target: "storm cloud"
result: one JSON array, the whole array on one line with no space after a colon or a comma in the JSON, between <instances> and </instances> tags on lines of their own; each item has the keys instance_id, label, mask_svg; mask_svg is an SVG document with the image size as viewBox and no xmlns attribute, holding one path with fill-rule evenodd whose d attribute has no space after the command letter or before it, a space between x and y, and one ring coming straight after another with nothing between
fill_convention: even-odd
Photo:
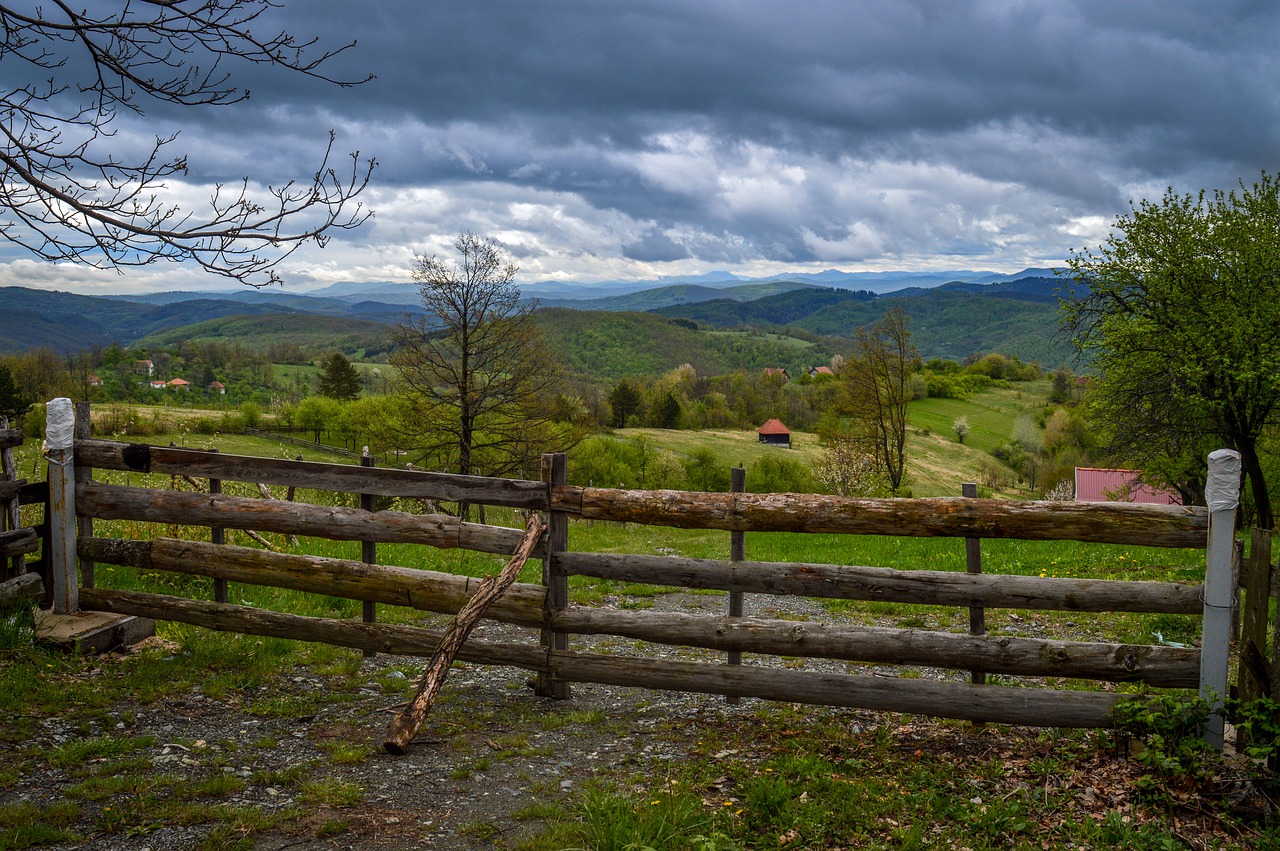
<instances>
[{"instance_id":1,"label":"storm cloud","mask_svg":"<svg viewBox=\"0 0 1280 851\"><path fill-rule=\"evenodd\" d=\"M367 201L377 214L365 227L289 259L283 271L290 284L407 279L412 253L446 251L451 237L466 229L501 239L522 266L522 281L643 279L721 269L751 275L793 270L978 269L1009 271L1058 263L1072 249L1098 244L1131 200L1248 182L1280 162L1280 11L1272 4L1252 2L830 2L527 2L291 2L263 22L333 45L358 42L329 63L329 73L354 79L373 72L377 79L350 89L248 66L230 69L253 96L246 104L215 110L152 109L122 125L121 140L178 129L191 166L183 196L219 181L250 179L279 184L315 165L331 127L340 148L380 161ZM67 272L65 288L190 288L225 283L170 266L116 276ZM8 264L7 282L30 266Z\"/></svg>"}]
</instances>

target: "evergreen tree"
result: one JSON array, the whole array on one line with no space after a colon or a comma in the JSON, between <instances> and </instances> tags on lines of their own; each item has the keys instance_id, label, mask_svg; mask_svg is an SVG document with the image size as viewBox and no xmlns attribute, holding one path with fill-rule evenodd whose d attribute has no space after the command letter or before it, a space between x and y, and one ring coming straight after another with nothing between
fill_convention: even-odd
<instances>
[{"instance_id":1,"label":"evergreen tree","mask_svg":"<svg viewBox=\"0 0 1280 851\"><path fill-rule=\"evenodd\" d=\"M342 401L350 401L358 397L362 388L361 375L342 353L335 351L325 363L317 378L317 392L321 395Z\"/></svg>"},{"instance_id":2,"label":"evergreen tree","mask_svg":"<svg viewBox=\"0 0 1280 851\"><path fill-rule=\"evenodd\" d=\"M27 392L16 384L11 372L7 366L0 364L0 415L15 420L25 414L35 401L35 396Z\"/></svg>"}]
</instances>

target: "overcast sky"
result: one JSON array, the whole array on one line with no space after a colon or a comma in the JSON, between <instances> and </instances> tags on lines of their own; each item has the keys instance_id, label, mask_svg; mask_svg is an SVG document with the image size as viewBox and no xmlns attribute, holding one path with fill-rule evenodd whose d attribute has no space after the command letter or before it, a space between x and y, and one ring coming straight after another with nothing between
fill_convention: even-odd
<instances>
[{"instance_id":1,"label":"overcast sky","mask_svg":"<svg viewBox=\"0 0 1280 851\"><path fill-rule=\"evenodd\" d=\"M308 175L332 127L339 149L377 158L379 166L365 200L376 215L364 228L292 257L283 268L288 287L298 290L343 280L406 280L414 252L442 252L463 229L496 237L514 254L522 281L648 279L721 270L756 276L786 271L964 269L1006 271L1055 265L1074 248L1098 245L1131 200L1236 185L1280 166L1280 4L1239 0L908 2L865 0L551 2L286 0L273 22L329 46L359 40L331 64L331 73L377 78L357 88L340 88L258 67L231 68L253 98L237 107L180 111L147 104L147 115L121 127L120 141L180 130L193 186L173 186L182 197L195 197L200 184L244 178L274 183ZM171 265L111 274L37 264L6 251L0 261L0 283L93 292L226 287L223 280Z\"/></svg>"}]
</instances>

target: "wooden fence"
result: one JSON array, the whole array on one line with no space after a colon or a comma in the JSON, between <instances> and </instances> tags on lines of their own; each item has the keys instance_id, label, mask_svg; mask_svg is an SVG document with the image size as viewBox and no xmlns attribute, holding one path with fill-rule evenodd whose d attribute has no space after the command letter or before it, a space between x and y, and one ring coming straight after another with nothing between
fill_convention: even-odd
<instances>
[{"instance_id":1,"label":"wooden fence","mask_svg":"<svg viewBox=\"0 0 1280 851\"><path fill-rule=\"evenodd\" d=\"M1121 694L1087 691L847 674L742 663L741 653L948 668L963 672L1145 683L1160 688L1196 688L1214 700L1226 695L1232 601L1235 506L1204 508L1118 504L1020 502L985 499L855 499L817 495L640 491L568 486L564 455L545 456L542 481L505 480L338 464L265 459L80 438L69 448L50 447L50 568L60 605L188 623L213 629L322 642L380 653L431 655L442 635L436 629L375 623L377 604L454 614L468 599L478 579L375 563L377 542L403 542L510 555L522 537L519 530L461 521L454 516L371 509L374 497L388 495L548 512L541 584L514 584L486 613L490 619L539 631L526 642L468 641L458 659L513 666L537 673L539 694L566 697L571 682L600 683L1041 726L1108 727ZM1206 584L1053 578L744 560L741 534L777 531L982 539L1065 540L1207 550ZM733 601L745 593L928 604L982 611L988 608L1170 613L1204 616L1201 649L896 629L743 617ZM576 519L729 531L736 536L730 560L568 551L568 525ZM360 561L291 554L187 539L121 540L93 536L94 518L270 532L366 542ZM567 579L571 576L730 592L730 613L723 616L599 608L571 603ZM229 582L265 585L365 601L362 621L307 617L226 603ZM211 577L215 599L209 600L91 587L94 562ZM729 664L580 651L569 647L573 635L602 635L727 653ZM217 491L225 479L361 495L360 508L230 496ZM209 480L208 493L191 493L92 482L90 469L134 471ZM1214 487L1236 493L1228 458L1210 461ZM1208 738L1221 744L1221 716L1215 716Z\"/></svg>"},{"instance_id":2,"label":"wooden fence","mask_svg":"<svg viewBox=\"0 0 1280 851\"><path fill-rule=\"evenodd\" d=\"M39 573L26 571L26 556L39 550L38 530L22 525L20 509L25 494L30 500L36 488L27 487L27 481L18 478L13 449L23 443L23 434L20 429L10 428L8 418L0 416L0 516L0 607L19 600L44 598L44 586ZM48 495L46 490L34 498Z\"/></svg>"}]
</instances>

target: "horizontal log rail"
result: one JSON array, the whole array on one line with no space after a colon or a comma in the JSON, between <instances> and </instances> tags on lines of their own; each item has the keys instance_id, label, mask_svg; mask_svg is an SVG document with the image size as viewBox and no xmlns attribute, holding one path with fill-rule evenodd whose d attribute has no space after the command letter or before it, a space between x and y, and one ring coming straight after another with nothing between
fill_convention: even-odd
<instances>
[{"instance_id":1,"label":"horizontal log rail","mask_svg":"<svg viewBox=\"0 0 1280 851\"><path fill-rule=\"evenodd\" d=\"M18 480L0 480L0 501L7 501L13 499L18 496L23 486L27 484L27 479L20 479Z\"/></svg>"},{"instance_id":2,"label":"horizontal log rail","mask_svg":"<svg viewBox=\"0 0 1280 851\"><path fill-rule=\"evenodd\" d=\"M39 549L39 542L36 531L28 526L0 533L0 559L29 554L35 552Z\"/></svg>"},{"instance_id":3,"label":"horizontal log rail","mask_svg":"<svg viewBox=\"0 0 1280 851\"><path fill-rule=\"evenodd\" d=\"M21 445L24 440L23 430L19 428L0 428L0 449L14 448Z\"/></svg>"},{"instance_id":4,"label":"horizontal log rail","mask_svg":"<svg viewBox=\"0 0 1280 851\"><path fill-rule=\"evenodd\" d=\"M420 515L391 511L368 512L358 509L209 494L149 489L89 482L76 489L76 512L81 516L107 520L127 520L272 532L332 539L425 544L441 548L461 548L488 553L511 555L522 537L521 530L462 522L450 515Z\"/></svg>"},{"instance_id":5,"label":"horizontal log rail","mask_svg":"<svg viewBox=\"0 0 1280 851\"><path fill-rule=\"evenodd\" d=\"M1121 503L1039 502L963 498L859 499L827 495L782 493L770 494L707 493L663 490L653 491L552 486L551 508L581 518L682 528L819 533L865 534L921 537L1004 538L1035 540L1060 540L1180 548L1203 548L1207 533L1208 516L1205 508Z\"/></svg>"},{"instance_id":6,"label":"horizontal log rail","mask_svg":"<svg viewBox=\"0 0 1280 851\"><path fill-rule=\"evenodd\" d=\"M552 615L551 622L554 629L577 634L609 634L669 645L783 656L835 659L876 664L907 665L1028 676L1048 676L1121 682L1139 681L1164 688L1195 688L1199 675L1199 650L1164 647L1034 639L997 635L972 636L964 633L823 624L744 617L718 617L681 613L573 608Z\"/></svg>"},{"instance_id":7,"label":"horizontal log rail","mask_svg":"<svg viewBox=\"0 0 1280 851\"><path fill-rule=\"evenodd\" d=\"M398 606L446 614L456 614L478 587L482 579L440 572L307 555L275 553L259 549L162 538L146 541L93 538L80 541L77 553L82 557L100 563L130 566L143 570L162 570L243 583ZM516 583L487 609L487 618L521 626L540 627L544 619L545 589L540 585Z\"/></svg>"},{"instance_id":8,"label":"horizontal log rail","mask_svg":"<svg viewBox=\"0 0 1280 851\"><path fill-rule=\"evenodd\" d=\"M686 614L605 610L577 606L550 613L550 627L564 633L617 635L661 644L729 651L968 670L977 666L992 673L1028 676L1050 676L1123 682L1140 681L1162 688L1193 687L1198 683L1199 651L1164 647L1046 640L820 624L753 618L725 618ZM320 557L278 554L255 549L167 539L146 542L96 538L80 542L79 556L98 562L169 571L452 614L458 612L481 583L478 579L437 572ZM487 618L536 629L544 624L545 588L517 584L491 606Z\"/></svg>"},{"instance_id":9,"label":"horizontal log rail","mask_svg":"<svg viewBox=\"0 0 1280 851\"><path fill-rule=\"evenodd\" d=\"M959 573L841 565L718 560L646 555L566 552L557 556L566 573L612 580L681 587L757 593L965 607L1006 608L1072 611L1201 614L1203 586L1149 581L1098 580Z\"/></svg>"},{"instance_id":10,"label":"horizontal log rail","mask_svg":"<svg viewBox=\"0 0 1280 851\"><path fill-rule=\"evenodd\" d=\"M331 463L254 457L179 448L96 440L76 442L76 463L96 468L219 479L319 489L332 491L474 503L532 509L546 509L548 488L543 482L370 467Z\"/></svg>"},{"instance_id":11,"label":"horizontal log rail","mask_svg":"<svg viewBox=\"0 0 1280 851\"><path fill-rule=\"evenodd\" d=\"M40 575L33 573L26 573L4 582L0 582L0 606L6 606L20 600L38 601L44 597L44 588L43 581Z\"/></svg>"},{"instance_id":12,"label":"horizontal log rail","mask_svg":"<svg viewBox=\"0 0 1280 851\"><path fill-rule=\"evenodd\" d=\"M561 680L745 697L927 715L977 721L1049 727L1112 727L1114 707L1126 696L1106 693L974 685L963 683L836 674L591 654L475 640L463 645L457 657L466 662L507 665L546 673ZM96 610L182 622L219 630L319 642L390 654L429 656L439 644L443 631L409 627L315 618L271 612L249 607L118 590L82 589L81 602Z\"/></svg>"}]
</instances>

